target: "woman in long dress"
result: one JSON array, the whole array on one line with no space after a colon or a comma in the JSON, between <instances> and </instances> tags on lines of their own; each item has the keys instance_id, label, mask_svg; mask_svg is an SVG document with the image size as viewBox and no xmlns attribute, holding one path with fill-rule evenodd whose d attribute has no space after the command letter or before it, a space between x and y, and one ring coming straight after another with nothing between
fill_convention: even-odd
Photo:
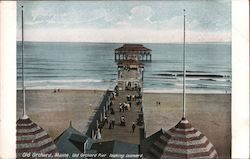
<instances>
[{"instance_id":1,"label":"woman in long dress","mask_svg":"<svg viewBox=\"0 0 250 159\"><path fill-rule=\"evenodd\" d=\"M96 136L97 134L97 139L101 139L101 135L99 127L97 130Z\"/></svg>"}]
</instances>

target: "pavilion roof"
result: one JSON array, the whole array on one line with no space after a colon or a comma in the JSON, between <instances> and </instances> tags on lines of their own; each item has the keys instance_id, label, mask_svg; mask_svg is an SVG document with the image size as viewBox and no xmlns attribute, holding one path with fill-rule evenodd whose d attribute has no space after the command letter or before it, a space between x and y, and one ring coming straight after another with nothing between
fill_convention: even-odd
<instances>
[{"instance_id":1,"label":"pavilion roof","mask_svg":"<svg viewBox=\"0 0 250 159\"><path fill-rule=\"evenodd\" d=\"M114 50L117 51L151 51L151 49L145 47L141 44L124 44L123 46L116 49Z\"/></svg>"}]
</instances>

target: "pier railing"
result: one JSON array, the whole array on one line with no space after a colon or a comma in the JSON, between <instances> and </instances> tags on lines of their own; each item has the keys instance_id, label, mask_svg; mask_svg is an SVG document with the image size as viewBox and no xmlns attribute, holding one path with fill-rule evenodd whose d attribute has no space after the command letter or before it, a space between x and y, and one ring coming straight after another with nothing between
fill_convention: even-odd
<instances>
[{"instance_id":1,"label":"pier railing","mask_svg":"<svg viewBox=\"0 0 250 159\"><path fill-rule=\"evenodd\" d=\"M107 90L103 96L103 98L98 109L97 110L95 114L91 120L91 121L86 132L86 135L91 138L94 138L95 135L99 125L104 122L104 117L106 116L106 112L107 112L110 106L112 95L112 91L108 90Z\"/></svg>"}]
</instances>

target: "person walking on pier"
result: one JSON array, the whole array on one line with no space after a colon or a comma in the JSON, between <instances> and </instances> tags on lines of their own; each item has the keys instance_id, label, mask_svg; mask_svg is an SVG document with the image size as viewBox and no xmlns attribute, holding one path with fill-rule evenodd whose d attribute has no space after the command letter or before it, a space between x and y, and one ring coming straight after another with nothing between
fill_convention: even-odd
<instances>
[{"instance_id":1,"label":"person walking on pier","mask_svg":"<svg viewBox=\"0 0 250 159\"><path fill-rule=\"evenodd\" d=\"M123 102L122 106L122 110L124 113L125 110L125 106Z\"/></svg>"},{"instance_id":2,"label":"person walking on pier","mask_svg":"<svg viewBox=\"0 0 250 159\"><path fill-rule=\"evenodd\" d=\"M123 111L122 110L122 103L119 103L119 112Z\"/></svg>"},{"instance_id":3,"label":"person walking on pier","mask_svg":"<svg viewBox=\"0 0 250 159\"><path fill-rule=\"evenodd\" d=\"M98 128L101 135L102 131L103 125L101 124L99 124Z\"/></svg>"},{"instance_id":4,"label":"person walking on pier","mask_svg":"<svg viewBox=\"0 0 250 159\"><path fill-rule=\"evenodd\" d=\"M101 135L100 130L101 129L97 128L96 133L96 139L101 139Z\"/></svg>"},{"instance_id":5,"label":"person walking on pier","mask_svg":"<svg viewBox=\"0 0 250 159\"><path fill-rule=\"evenodd\" d=\"M135 128L136 126L134 122L133 121L132 128L133 134L135 130Z\"/></svg>"},{"instance_id":6,"label":"person walking on pier","mask_svg":"<svg viewBox=\"0 0 250 159\"><path fill-rule=\"evenodd\" d=\"M115 121L115 119L113 117L111 122L112 124L112 129L114 129Z\"/></svg>"},{"instance_id":7,"label":"person walking on pier","mask_svg":"<svg viewBox=\"0 0 250 159\"><path fill-rule=\"evenodd\" d=\"M110 112L111 114L115 114L114 109L112 108L110 108Z\"/></svg>"},{"instance_id":8,"label":"person walking on pier","mask_svg":"<svg viewBox=\"0 0 250 159\"><path fill-rule=\"evenodd\" d=\"M106 122L108 125L108 120L106 115L104 118L105 123L104 121L104 125Z\"/></svg>"},{"instance_id":9,"label":"person walking on pier","mask_svg":"<svg viewBox=\"0 0 250 159\"><path fill-rule=\"evenodd\" d=\"M120 118L121 126L125 126L125 116L121 116Z\"/></svg>"},{"instance_id":10,"label":"person walking on pier","mask_svg":"<svg viewBox=\"0 0 250 159\"><path fill-rule=\"evenodd\" d=\"M132 97L129 93L127 96L127 101L131 101L131 97Z\"/></svg>"},{"instance_id":11,"label":"person walking on pier","mask_svg":"<svg viewBox=\"0 0 250 159\"><path fill-rule=\"evenodd\" d=\"M136 98L135 95L132 95L132 101L135 101Z\"/></svg>"},{"instance_id":12,"label":"person walking on pier","mask_svg":"<svg viewBox=\"0 0 250 159\"><path fill-rule=\"evenodd\" d=\"M109 129L112 129L112 123L110 119L109 124Z\"/></svg>"}]
</instances>

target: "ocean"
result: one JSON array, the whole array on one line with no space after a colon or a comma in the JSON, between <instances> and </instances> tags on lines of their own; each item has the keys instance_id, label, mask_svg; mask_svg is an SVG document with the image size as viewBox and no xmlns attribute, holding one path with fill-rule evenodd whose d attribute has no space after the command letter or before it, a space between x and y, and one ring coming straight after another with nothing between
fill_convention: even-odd
<instances>
[{"instance_id":1,"label":"ocean","mask_svg":"<svg viewBox=\"0 0 250 159\"><path fill-rule=\"evenodd\" d=\"M26 89L52 89L56 88L67 89L113 89L116 84L117 76L117 67L114 58L114 49L124 45L120 43L90 43L48 42L24 42L24 63L25 85ZM231 43L193 43L186 45L186 68L187 72L186 81L187 92L209 92L231 93ZM144 46L152 50L152 62L145 63L145 68L143 90L146 92L182 92L182 66L183 44L165 44L145 43ZM17 42L17 88L21 89L21 42Z\"/></svg>"}]
</instances>

